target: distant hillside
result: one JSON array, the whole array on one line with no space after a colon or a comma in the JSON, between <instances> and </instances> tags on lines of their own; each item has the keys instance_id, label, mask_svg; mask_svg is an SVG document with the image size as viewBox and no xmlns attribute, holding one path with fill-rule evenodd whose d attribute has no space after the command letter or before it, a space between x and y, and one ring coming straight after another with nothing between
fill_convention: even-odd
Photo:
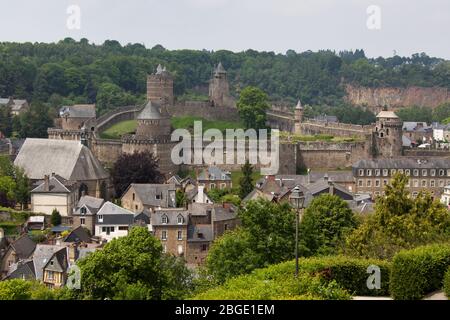
<instances>
[{"instance_id":1,"label":"distant hillside","mask_svg":"<svg viewBox=\"0 0 450 320\"><path fill-rule=\"evenodd\" d=\"M175 91L177 95L190 94L205 85L210 77L213 65L221 61L228 71L233 94L238 95L240 89L249 85L257 86L268 92L272 99L293 102L300 97L304 104L317 105L342 103L346 94L345 88L346 84L373 88L388 87L406 87L413 86L450 88L450 62L421 53L408 57L399 57L368 59L362 50L335 53L331 51L309 52L297 53L291 50L284 54L276 54L272 52L259 52L252 50L235 53L228 51L167 50L158 45L149 50L140 44L130 44L122 47L118 41L107 41L102 45L91 45L86 38L78 42L68 38L57 43L0 43L0 97L12 96L21 97L31 100L49 102L53 105L72 102L83 103L91 103L96 102L100 105L128 105L144 99L146 74L154 71L158 63L165 64L175 77Z\"/></svg>"}]
</instances>

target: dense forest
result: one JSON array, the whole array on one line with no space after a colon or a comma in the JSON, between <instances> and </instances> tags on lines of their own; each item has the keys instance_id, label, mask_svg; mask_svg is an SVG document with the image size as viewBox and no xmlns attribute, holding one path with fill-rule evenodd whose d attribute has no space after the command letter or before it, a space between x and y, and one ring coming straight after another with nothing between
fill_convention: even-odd
<instances>
[{"instance_id":1,"label":"dense forest","mask_svg":"<svg viewBox=\"0 0 450 320\"><path fill-rule=\"evenodd\" d=\"M4 97L13 96L27 99L35 103L42 102L54 107L67 103L97 103L100 114L119 105L126 105L144 101L146 86L146 74L154 71L158 63L165 64L175 77L175 91L176 95L195 95L199 87L204 87L210 78L213 66L220 61L228 71L233 94L238 95L241 89L249 85L258 87L268 93L273 100L282 100L294 103L299 98L306 104L317 106L343 106L344 83L352 83L367 86L406 86L410 85L450 87L450 62L442 59L430 57L423 53L407 57L396 56L387 58L368 59L363 50L341 52L325 51L314 52L308 51L300 53L290 50L283 54L250 50L235 53L230 51L167 50L159 44L150 49L140 44L130 44L123 46L117 41L109 40L100 45L90 44L86 38L76 41L69 37L57 43L0 43L0 96Z\"/></svg>"}]
</instances>

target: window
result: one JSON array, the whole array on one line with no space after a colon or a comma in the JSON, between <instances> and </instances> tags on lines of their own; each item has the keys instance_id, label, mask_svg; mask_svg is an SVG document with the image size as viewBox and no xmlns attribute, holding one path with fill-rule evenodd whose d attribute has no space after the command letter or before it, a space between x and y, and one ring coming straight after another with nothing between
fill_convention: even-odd
<instances>
[{"instance_id":1,"label":"window","mask_svg":"<svg viewBox=\"0 0 450 320\"><path fill-rule=\"evenodd\" d=\"M215 189L216 188L216 184L215 183L211 183L210 186L211 189Z\"/></svg>"},{"instance_id":2,"label":"window","mask_svg":"<svg viewBox=\"0 0 450 320\"><path fill-rule=\"evenodd\" d=\"M450 176L450 169L447 169L447 176Z\"/></svg>"},{"instance_id":3,"label":"window","mask_svg":"<svg viewBox=\"0 0 450 320\"><path fill-rule=\"evenodd\" d=\"M206 244L202 244L201 247L201 251L207 251L208 249L208 245Z\"/></svg>"},{"instance_id":4,"label":"window","mask_svg":"<svg viewBox=\"0 0 450 320\"><path fill-rule=\"evenodd\" d=\"M402 174L404 173L404 170L402 169L398 169L398 172Z\"/></svg>"},{"instance_id":5,"label":"window","mask_svg":"<svg viewBox=\"0 0 450 320\"><path fill-rule=\"evenodd\" d=\"M417 188L418 186L419 188L419 182L416 178L414 181L413 179L413 187Z\"/></svg>"},{"instance_id":6,"label":"window","mask_svg":"<svg viewBox=\"0 0 450 320\"><path fill-rule=\"evenodd\" d=\"M375 187L380 187L380 180L375 180Z\"/></svg>"},{"instance_id":7,"label":"window","mask_svg":"<svg viewBox=\"0 0 450 320\"><path fill-rule=\"evenodd\" d=\"M383 185L386 186L388 184L388 180L384 179L383 181Z\"/></svg>"},{"instance_id":8,"label":"window","mask_svg":"<svg viewBox=\"0 0 450 320\"><path fill-rule=\"evenodd\" d=\"M226 187L226 183L221 183L221 189L225 189Z\"/></svg>"},{"instance_id":9,"label":"window","mask_svg":"<svg viewBox=\"0 0 450 320\"><path fill-rule=\"evenodd\" d=\"M406 184L406 188L407 186L409 188L411 185L409 178Z\"/></svg>"},{"instance_id":10,"label":"window","mask_svg":"<svg viewBox=\"0 0 450 320\"><path fill-rule=\"evenodd\" d=\"M435 169L431 169L430 171L430 175L433 176L437 175L436 174L436 170Z\"/></svg>"},{"instance_id":11,"label":"window","mask_svg":"<svg viewBox=\"0 0 450 320\"><path fill-rule=\"evenodd\" d=\"M128 231L128 226L119 226L118 229L120 231Z\"/></svg>"},{"instance_id":12,"label":"window","mask_svg":"<svg viewBox=\"0 0 450 320\"><path fill-rule=\"evenodd\" d=\"M99 222L103 222L103 215L98 215L98 220Z\"/></svg>"},{"instance_id":13,"label":"window","mask_svg":"<svg viewBox=\"0 0 450 320\"><path fill-rule=\"evenodd\" d=\"M418 192L413 192L412 195L413 198L416 198L418 194Z\"/></svg>"},{"instance_id":14,"label":"window","mask_svg":"<svg viewBox=\"0 0 450 320\"><path fill-rule=\"evenodd\" d=\"M396 169L391 169L391 176L395 175L396 171L397 173Z\"/></svg>"},{"instance_id":15,"label":"window","mask_svg":"<svg viewBox=\"0 0 450 320\"><path fill-rule=\"evenodd\" d=\"M167 224L168 222L168 217L165 215L163 215L162 218L162 222L163 224Z\"/></svg>"},{"instance_id":16,"label":"window","mask_svg":"<svg viewBox=\"0 0 450 320\"><path fill-rule=\"evenodd\" d=\"M363 180L359 179L361 180L358 180L358 185L359 187L363 187Z\"/></svg>"},{"instance_id":17,"label":"window","mask_svg":"<svg viewBox=\"0 0 450 320\"><path fill-rule=\"evenodd\" d=\"M179 215L177 218L177 223L179 224L183 224L184 220L183 216Z\"/></svg>"},{"instance_id":18,"label":"window","mask_svg":"<svg viewBox=\"0 0 450 320\"><path fill-rule=\"evenodd\" d=\"M47 279L49 280L53 280L54 278L54 272L52 271L47 271Z\"/></svg>"},{"instance_id":19,"label":"window","mask_svg":"<svg viewBox=\"0 0 450 320\"><path fill-rule=\"evenodd\" d=\"M136 197L135 198L135 193L133 193L132 196L132 200L135 201Z\"/></svg>"},{"instance_id":20,"label":"window","mask_svg":"<svg viewBox=\"0 0 450 320\"><path fill-rule=\"evenodd\" d=\"M372 171L373 170L369 169L367 171L367 176L372 176Z\"/></svg>"},{"instance_id":21,"label":"window","mask_svg":"<svg viewBox=\"0 0 450 320\"><path fill-rule=\"evenodd\" d=\"M383 169L383 176L388 176L388 169Z\"/></svg>"},{"instance_id":22,"label":"window","mask_svg":"<svg viewBox=\"0 0 450 320\"><path fill-rule=\"evenodd\" d=\"M184 250L183 249L183 245L178 245L178 250L177 250L179 255L182 255Z\"/></svg>"},{"instance_id":23,"label":"window","mask_svg":"<svg viewBox=\"0 0 450 320\"><path fill-rule=\"evenodd\" d=\"M359 176L364 176L364 169L359 169Z\"/></svg>"},{"instance_id":24,"label":"window","mask_svg":"<svg viewBox=\"0 0 450 320\"><path fill-rule=\"evenodd\" d=\"M405 172L406 175L409 176L410 176L410 169L406 169Z\"/></svg>"},{"instance_id":25,"label":"window","mask_svg":"<svg viewBox=\"0 0 450 320\"><path fill-rule=\"evenodd\" d=\"M85 225L85 218L80 218L80 223L81 225Z\"/></svg>"},{"instance_id":26,"label":"window","mask_svg":"<svg viewBox=\"0 0 450 320\"><path fill-rule=\"evenodd\" d=\"M155 198L156 196L156 200L158 200L162 199L162 194L156 194Z\"/></svg>"},{"instance_id":27,"label":"window","mask_svg":"<svg viewBox=\"0 0 450 320\"><path fill-rule=\"evenodd\" d=\"M180 240L184 239L182 237L182 231L178 231L177 235L177 239Z\"/></svg>"},{"instance_id":28,"label":"window","mask_svg":"<svg viewBox=\"0 0 450 320\"><path fill-rule=\"evenodd\" d=\"M135 210L138 210L138 205L135 205Z\"/></svg>"},{"instance_id":29,"label":"window","mask_svg":"<svg viewBox=\"0 0 450 320\"><path fill-rule=\"evenodd\" d=\"M227 231L228 229L228 224L224 224L224 231Z\"/></svg>"},{"instance_id":30,"label":"window","mask_svg":"<svg viewBox=\"0 0 450 320\"><path fill-rule=\"evenodd\" d=\"M419 170L418 169L414 169L413 171L413 175L416 176L420 175L419 174Z\"/></svg>"},{"instance_id":31,"label":"window","mask_svg":"<svg viewBox=\"0 0 450 320\"><path fill-rule=\"evenodd\" d=\"M110 231L113 232L115 232L115 227L110 227Z\"/></svg>"},{"instance_id":32,"label":"window","mask_svg":"<svg viewBox=\"0 0 450 320\"><path fill-rule=\"evenodd\" d=\"M81 214L86 214L87 213L87 209L84 207L83 206L80 210Z\"/></svg>"},{"instance_id":33,"label":"window","mask_svg":"<svg viewBox=\"0 0 450 320\"><path fill-rule=\"evenodd\" d=\"M367 180L366 185L367 183L367 187L371 187L372 186L371 182L373 182L371 180Z\"/></svg>"},{"instance_id":34,"label":"window","mask_svg":"<svg viewBox=\"0 0 450 320\"><path fill-rule=\"evenodd\" d=\"M428 170L424 169L422 171L422 176L427 176L427 171Z\"/></svg>"},{"instance_id":35,"label":"window","mask_svg":"<svg viewBox=\"0 0 450 320\"><path fill-rule=\"evenodd\" d=\"M445 170L441 169L439 171L439 176L444 176L444 171Z\"/></svg>"},{"instance_id":36,"label":"window","mask_svg":"<svg viewBox=\"0 0 450 320\"><path fill-rule=\"evenodd\" d=\"M441 179L440 181L439 179L439 187L443 188L445 184L445 181Z\"/></svg>"},{"instance_id":37,"label":"window","mask_svg":"<svg viewBox=\"0 0 450 320\"><path fill-rule=\"evenodd\" d=\"M430 187L435 187L435 180L430 180Z\"/></svg>"},{"instance_id":38,"label":"window","mask_svg":"<svg viewBox=\"0 0 450 320\"><path fill-rule=\"evenodd\" d=\"M165 230L164 229L161 233L161 239L163 240L167 240L167 231Z\"/></svg>"},{"instance_id":39,"label":"window","mask_svg":"<svg viewBox=\"0 0 450 320\"><path fill-rule=\"evenodd\" d=\"M375 176L380 176L380 169L375 169Z\"/></svg>"},{"instance_id":40,"label":"window","mask_svg":"<svg viewBox=\"0 0 450 320\"><path fill-rule=\"evenodd\" d=\"M421 187L427 187L427 180L422 180L421 185Z\"/></svg>"}]
</instances>

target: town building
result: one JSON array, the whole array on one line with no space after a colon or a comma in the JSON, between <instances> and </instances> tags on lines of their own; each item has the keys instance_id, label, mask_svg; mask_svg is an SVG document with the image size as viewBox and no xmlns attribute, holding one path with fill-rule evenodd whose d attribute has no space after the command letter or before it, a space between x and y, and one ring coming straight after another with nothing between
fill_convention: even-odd
<instances>
[{"instance_id":1,"label":"town building","mask_svg":"<svg viewBox=\"0 0 450 320\"><path fill-rule=\"evenodd\" d=\"M443 203L446 207L450 209L450 185L446 185L440 199L441 203Z\"/></svg>"},{"instance_id":2,"label":"town building","mask_svg":"<svg viewBox=\"0 0 450 320\"><path fill-rule=\"evenodd\" d=\"M199 185L203 185L205 188L205 192L214 189L228 189L232 188L232 184L231 173L228 171L223 170L218 167L214 166L210 166L210 167L202 169L200 173L198 174L197 179Z\"/></svg>"},{"instance_id":3,"label":"town building","mask_svg":"<svg viewBox=\"0 0 450 320\"><path fill-rule=\"evenodd\" d=\"M97 212L95 226L95 236L99 237L107 242L115 238L127 236L130 228L134 223L135 214L132 212L116 205L110 202L105 202L99 211Z\"/></svg>"},{"instance_id":4,"label":"town building","mask_svg":"<svg viewBox=\"0 0 450 320\"><path fill-rule=\"evenodd\" d=\"M405 121L402 128L404 137L405 135L411 140L413 144L418 145L425 143L433 143L433 130L432 126L428 126L426 122L407 122Z\"/></svg>"},{"instance_id":5,"label":"town building","mask_svg":"<svg viewBox=\"0 0 450 320\"><path fill-rule=\"evenodd\" d=\"M23 169L29 178L33 182L40 180L47 175L57 175L68 181L73 181L78 183L78 196L87 195L108 199L113 192L109 174L94 156L90 149L83 145L78 141L27 138L20 150L14 162L15 165Z\"/></svg>"},{"instance_id":6,"label":"town building","mask_svg":"<svg viewBox=\"0 0 450 320\"><path fill-rule=\"evenodd\" d=\"M95 104L80 104L78 105L64 106L60 108L59 112L60 118L60 125L63 130L79 130L84 127L86 121L96 118L96 108Z\"/></svg>"},{"instance_id":7,"label":"town building","mask_svg":"<svg viewBox=\"0 0 450 320\"><path fill-rule=\"evenodd\" d=\"M135 213L139 213L146 209L146 210L153 211L158 208L176 208L176 188L175 184L142 184L132 183L124 193L121 199L121 203L124 208Z\"/></svg>"},{"instance_id":8,"label":"town building","mask_svg":"<svg viewBox=\"0 0 450 320\"><path fill-rule=\"evenodd\" d=\"M14 99L12 97L8 98L0 98L0 108L3 107L8 107L11 109L11 113L13 116L17 116L26 111L29 110L30 107L27 101L28 100L20 99Z\"/></svg>"},{"instance_id":9,"label":"town building","mask_svg":"<svg viewBox=\"0 0 450 320\"><path fill-rule=\"evenodd\" d=\"M52 174L51 176L45 175L43 180L36 182L38 186L31 191L31 211L35 213L42 213L50 216L55 208L63 217L67 217L71 215L78 199L79 193L77 181L69 181L56 174Z\"/></svg>"},{"instance_id":10,"label":"town building","mask_svg":"<svg viewBox=\"0 0 450 320\"><path fill-rule=\"evenodd\" d=\"M81 227L85 228L89 231L92 236L95 232L95 218L97 213L103 205L105 201L101 198L97 198L89 196L82 196L79 200L74 211L72 215L73 217L73 228Z\"/></svg>"},{"instance_id":11,"label":"town building","mask_svg":"<svg viewBox=\"0 0 450 320\"><path fill-rule=\"evenodd\" d=\"M31 257L36 247L36 244L28 235L24 234L16 240L9 244L8 248L4 254L2 259L0 262L0 278L2 278L8 274L12 265L15 264L21 260L25 260Z\"/></svg>"},{"instance_id":12,"label":"town building","mask_svg":"<svg viewBox=\"0 0 450 320\"><path fill-rule=\"evenodd\" d=\"M409 179L407 189L413 197L417 196L420 191L429 191L433 197L440 197L444 191L444 187L450 184L450 159L444 158L436 158L418 159L402 157L404 158L369 160L361 160L353 165L353 173L355 181L356 193L368 193L374 198L384 194L384 188L396 173L404 173Z\"/></svg>"}]
</instances>

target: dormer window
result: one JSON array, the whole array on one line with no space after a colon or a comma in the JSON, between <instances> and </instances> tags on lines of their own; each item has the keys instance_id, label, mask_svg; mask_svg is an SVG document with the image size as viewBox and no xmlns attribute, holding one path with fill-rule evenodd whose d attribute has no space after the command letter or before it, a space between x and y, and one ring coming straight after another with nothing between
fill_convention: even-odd
<instances>
[{"instance_id":1,"label":"dormer window","mask_svg":"<svg viewBox=\"0 0 450 320\"><path fill-rule=\"evenodd\" d=\"M87 213L87 209L84 207L82 207L80 211L82 215L83 214L86 214Z\"/></svg>"},{"instance_id":2,"label":"dormer window","mask_svg":"<svg viewBox=\"0 0 450 320\"><path fill-rule=\"evenodd\" d=\"M99 222L103 222L103 215L98 215L98 220Z\"/></svg>"},{"instance_id":3,"label":"dormer window","mask_svg":"<svg viewBox=\"0 0 450 320\"><path fill-rule=\"evenodd\" d=\"M179 215L177 218L177 223L179 224L183 224L184 220L183 216Z\"/></svg>"},{"instance_id":4,"label":"dormer window","mask_svg":"<svg viewBox=\"0 0 450 320\"><path fill-rule=\"evenodd\" d=\"M155 198L157 199L155 200L159 200L162 199L162 194L156 194Z\"/></svg>"},{"instance_id":5,"label":"dormer window","mask_svg":"<svg viewBox=\"0 0 450 320\"><path fill-rule=\"evenodd\" d=\"M168 223L168 219L167 215L163 215L162 218L162 222L163 224L167 224Z\"/></svg>"},{"instance_id":6,"label":"dormer window","mask_svg":"<svg viewBox=\"0 0 450 320\"><path fill-rule=\"evenodd\" d=\"M198 233L198 238L203 239L204 237L203 233L198 232L200 233Z\"/></svg>"}]
</instances>

